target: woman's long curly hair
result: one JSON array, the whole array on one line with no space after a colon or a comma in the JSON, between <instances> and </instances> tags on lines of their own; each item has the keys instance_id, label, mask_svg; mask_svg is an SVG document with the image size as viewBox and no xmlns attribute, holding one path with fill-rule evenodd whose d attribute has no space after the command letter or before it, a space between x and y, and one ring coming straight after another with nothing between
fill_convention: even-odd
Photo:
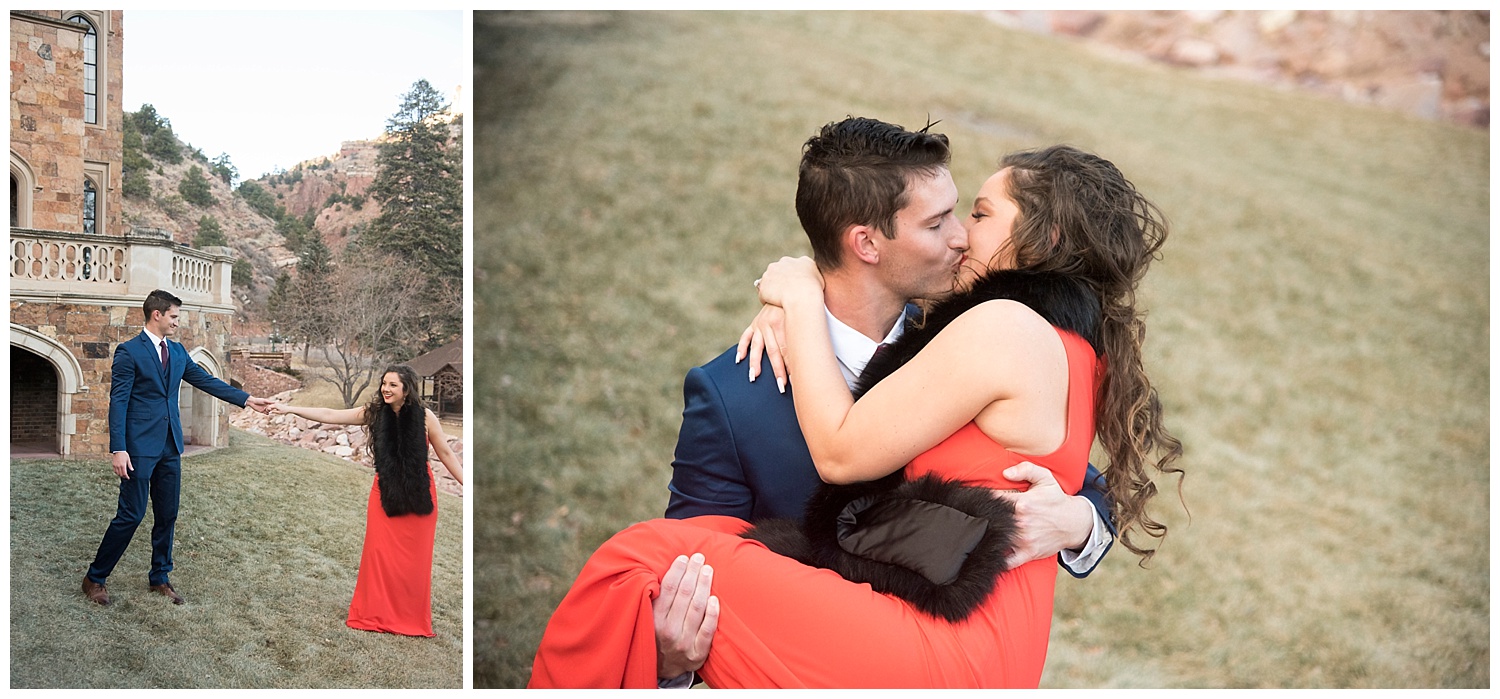
<instances>
[{"instance_id":1,"label":"woman's long curly hair","mask_svg":"<svg viewBox=\"0 0 1500 699\"><path fill-rule=\"evenodd\" d=\"M1163 216L1110 161L1072 147L1062 145L1005 155L999 167L1011 169L1007 181L1010 196L1019 208L1010 240L1018 269L1060 272L1084 279L1099 296L1102 308L1102 342L1106 370L1096 405L1096 432L1107 456L1106 487L1121 543L1148 562L1157 549L1139 547L1130 534L1139 530L1158 540L1166 535L1167 526L1149 517L1144 506L1158 492L1148 469L1178 475L1179 499L1183 470L1172 465L1182 454L1181 442L1163 428L1161 402L1143 367L1141 349L1146 334L1143 319L1136 307L1136 290L1151 261L1157 258L1168 231Z\"/></svg>"}]
</instances>

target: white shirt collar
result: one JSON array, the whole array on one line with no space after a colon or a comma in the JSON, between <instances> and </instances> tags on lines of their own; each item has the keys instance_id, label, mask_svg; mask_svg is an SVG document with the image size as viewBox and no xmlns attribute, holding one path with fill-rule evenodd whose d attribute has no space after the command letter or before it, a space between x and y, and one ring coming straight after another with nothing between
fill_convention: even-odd
<instances>
[{"instance_id":1,"label":"white shirt collar","mask_svg":"<svg viewBox=\"0 0 1500 699\"><path fill-rule=\"evenodd\" d=\"M847 385L852 390L860 373L873 355L879 344L841 321L825 308L832 346ZM903 307L902 312L884 339L883 343L890 343L899 338L904 330L907 309Z\"/></svg>"},{"instance_id":2,"label":"white shirt collar","mask_svg":"<svg viewBox=\"0 0 1500 699\"><path fill-rule=\"evenodd\" d=\"M143 328L143 332L148 338L153 348L159 348L164 339L155 335L148 330Z\"/></svg>"}]
</instances>

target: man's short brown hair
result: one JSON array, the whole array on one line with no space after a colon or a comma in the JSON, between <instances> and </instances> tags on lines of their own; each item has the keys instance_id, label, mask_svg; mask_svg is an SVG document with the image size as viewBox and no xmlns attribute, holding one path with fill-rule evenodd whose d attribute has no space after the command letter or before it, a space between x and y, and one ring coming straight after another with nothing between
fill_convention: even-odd
<instances>
[{"instance_id":1,"label":"man's short brown hair","mask_svg":"<svg viewBox=\"0 0 1500 699\"><path fill-rule=\"evenodd\" d=\"M178 307L182 306L182 300L169 292L158 289L150 292L143 303L143 311L146 321L150 321L153 316L153 311L167 312L171 307Z\"/></svg>"},{"instance_id":2,"label":"man's short brown hair","mask_svg":"<svg viewBox=\"0 0 1500 699\"><path fill-rule=\"evenodd\" d=\"M895 238L895 214L905 205L908 182L915 176L930 177L949 165L949 142L946 135L928 132L933 123L916 132L874 119L853 117L827 124L804 145L795 203L798 217L812 245L815 260L823 270L840 267L842 257L840 237L852 225L873 225L888 238Z\"/></svg>"}]
</instances>

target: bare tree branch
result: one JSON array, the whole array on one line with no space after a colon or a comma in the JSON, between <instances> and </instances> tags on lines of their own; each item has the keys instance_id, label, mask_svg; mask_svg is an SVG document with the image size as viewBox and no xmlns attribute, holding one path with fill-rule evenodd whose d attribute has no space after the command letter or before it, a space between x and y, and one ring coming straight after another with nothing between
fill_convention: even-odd
<instances>
[{"instance_id":1,"label":"bare tree branch","mask_svg":"<svg viewBox=\"0 0 1500 699\"><path fill-rule=\"evenodd\" d=\"M366 257L337 266L330 274L326 300L305 306L310 321L322 332L313 333L320 339L316 346L334 376L322 378L339 388L345 407L353 407L361 392L370 386L376 373L395 358L402 355L420 333L421 299L426 281L419 271L393 257Z\"/></svg>"}]
</instances>

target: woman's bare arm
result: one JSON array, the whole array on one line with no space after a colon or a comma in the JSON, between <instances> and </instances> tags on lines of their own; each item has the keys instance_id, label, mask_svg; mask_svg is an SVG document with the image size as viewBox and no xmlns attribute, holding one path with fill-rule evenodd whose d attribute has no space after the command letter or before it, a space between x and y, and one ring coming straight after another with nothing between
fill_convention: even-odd
<instances>
[{"instance_id":1,"label":"woman's bare arm","mask_svg":"<svg viewBox=\"0 0 1500 699\"><path fill-rule=\"evenodd\" d=\"M333 424L351 425L364 424L365 406L351 409L333 409L290 405L277 403L271 407L273 412L297 415L304 418L318 422Z\"/></svg>"},{"instance_id":2,"label":"woman's bare arm","mask_svg":"<svg viewBox=\"0 0 1500 699\"><path fill-rule=\"evenodd\" d=\"M763 301L780 304L786 311L786 360L796 388L793 392L798 421L820 476L830 484L872 480L896 471L982 414L994 415L1013 439L1001 443L1017 452L1043 454L1059 446L1065 433L1066 355L1055 330L1033 311L1018 302L998 300L982 303L955 319L907 364L880 383L855 404L838 369L829 338L820 285L794 267L789 275L774 277L770 268L761 283Z\"/></svg>"},{"instance_id":3,"label":"woman's bare arm","mask_svg":"<svg viewBox=\"0 0 1500 699\"><path fill-rule=\"evenodd\" d=\"M464 482L463 469L460 459L453 452L449 446L439 420L433 411L426 410L426 427L428 439L439 460L453 477L461 486Z\"/></svg>"}]
</instances>

